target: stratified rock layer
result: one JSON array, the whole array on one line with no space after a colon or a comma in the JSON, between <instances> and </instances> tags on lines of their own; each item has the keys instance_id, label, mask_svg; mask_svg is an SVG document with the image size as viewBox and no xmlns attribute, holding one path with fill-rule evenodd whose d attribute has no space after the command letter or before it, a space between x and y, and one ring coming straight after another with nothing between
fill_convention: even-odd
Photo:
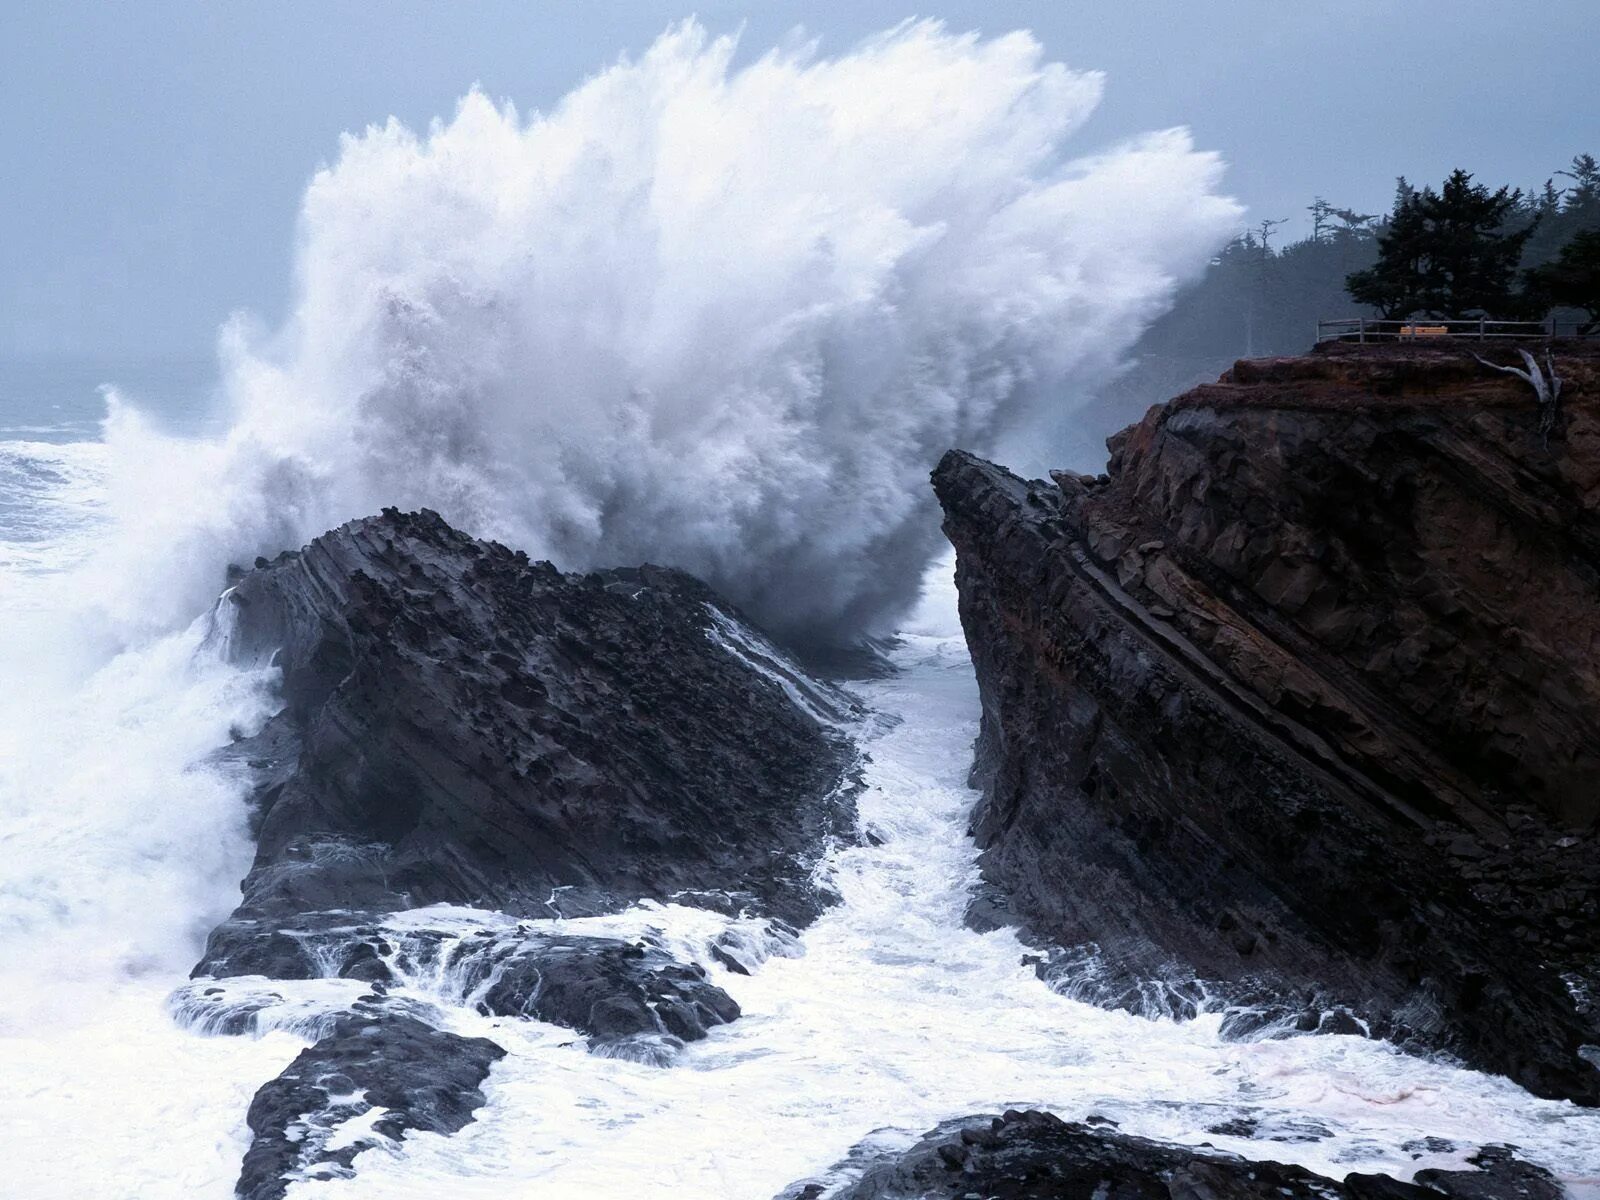
<instances>
[{"instance_id":1,"label":"stratified rock layer","mask_svg":"<svg viewBox=\"0 0 1600 1200\"><path fill-rule=\"evenodd\" d=\"M1258 1004L1256 1021L1312 1028L1336 1004L1383 1032L1509 1075L1539 1094L1600 1102L1591 998L1600 969L1600 788L1600 361L1572 352L1555 359L1566 384L1562 416L1546 446L1531 389L1479 365L1463 348L1340 348L1302 359L1239 363L1220 383L1187 393L1113 439L1109 475L1026 482L966 454L950 453L935 473L984 706L975 778L986 789L974 825L992 892L985 909L1063 947L1094 945L1095 999L1139 1007L1156 995L1177 1012L1220 994ZM1139 988L1142 980L1212 981L1210 987Z\"/></svg>"},{"instance_id":2,"label":"stratified rock layer","mask_svg":"<svg viewBox=\"0 0 1600 1200\"><path fill-rule=\"evenodd\" d=\"M848 702L790 669L704 585L680 572L649 567L572 576L503 546L469 538L432 513L385 514L351 523L244 575L231 591L230 652L244 660L275 658L282 668L285 712L254 742L234 752L262 772L257 859L243 887L245 917L349 908L381 912L445 902L540 917L613 909L642 898L744 906L803 923L823 906L810 873L827 840L850 828L845 778L853 748L825 722Z\"/></svg>"},{"instance_id":3,"label":"stratified rock layer","mask_svg":"<svg viewBox=\"0 0 1600 1200\"><path fill-rule=\"evenodd\" d=\"M1423 1170L1409 1184L1386 1175L1353 1173L1340 1182L1293 1165L1244 1159L1209 1148L1177 1146L1122 1134L1105 1118L1070 1124L1046 1112L1011 1110L998 1117L973 1117L942 1123L906 1153L869 1165L856 1183L829 1193L830 1200L966 1200L972 1196L1002 1200L1441 1200L1442 1196L1466 1200L1561 1200L1561 1188L1548 1173L1499 1147L1484 1149L1474 1160L1478 1169L1461 1171ZM825 1192L823 1186L802 1184L788 1190L779 1200L812 1200Z\"/></svg>"}]
</instances>

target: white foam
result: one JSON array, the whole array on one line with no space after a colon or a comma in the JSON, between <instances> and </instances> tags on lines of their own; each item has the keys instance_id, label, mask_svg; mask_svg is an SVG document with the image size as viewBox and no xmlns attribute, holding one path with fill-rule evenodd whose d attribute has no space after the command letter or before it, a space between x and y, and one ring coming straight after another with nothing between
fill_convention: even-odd
<instances>
[{"instance_id":1,"label":"white foam","mask_svg":"<svg viewBox=\"0 0 1600 1200\"><path fill-rule=\"evenodd\" d=\"M793 705L819 725L841 731L855 722L848 699L821 685L762 635L708 603L703 607L712 621L706 632L709 640L740 663L776 686Z\"/></svg>"},{"instance_id":2,"label":"white foam","mask_svg":"<svg viewBox=\"0 0 1600 1200\"><path fill-rule=\"evenodd\" d=\"M63 683L40 674L0 696L0 1033L74 1020L134 977L183 978L210 927L237 903L238 884L251 856L241 782L226 770L202 763L208 752L260 724L272 709L267 672L241 672L222 663L203 647L211 620L206 616L186 630L121 654L80 682Z\"/></svg>"},{"instance_id":3,"label":"white foam","mask_svg":"<svg viewBox=\"0 0 1600 1200\"><path fill-rule=\"evenodd\" d=\"M474 92L448 120L416 133L394 122L345 139L337 163L315 176L304 201L292 317L271 334L233 328L225 344L232 431L221 439L174 442L117 403L111 421L119 541L96 597L116 622L169 621L211 597L222 562L275 553L383 505L433 506L454 523L573 568L656 561L693 570L769 629L808 632L882 628L914 597L921 569L941 544L926 472L952 444L982 451L1004 430L1100 379L1237 225L1238 207L1216 194L1221 164L1174 130L1085 157L1073 139L1098 102L1101 78L1048 62L1027 33L986 40L910 23L832 58L796 44L735 68L735 44L689 23L581 85L550 112L524 115Z\"/></svg>"},{"instance_id":4,"label":"white foam","mask_svg":"<svg viewBox=\"0 0 1600 1200\"><path fill-rule=\"evenodd\" d=\"M284 1030L311 1043L330 1032L337 1018L351 1010L357 1000L371 993L371 985L355 979L323 978L300 980L273 980L256 974L219 979L201 978L177 988L167 999L167 1008L178 1026L206 1036L260 1036Z\"/></svg>"},{"instance_id":5,"label":"white foam","mask_svg":"<svg viewBox=\"0 0 1600 1200\"><path fill-rule=\"evenodd\" d=\"M61 598L58 576L82 564L92 553L106 517L104 483L109 461L108 447L99 442L0 441L0 612L16 620L39 621ZM0 638L0 667L5 664L4 646L16 636Z\"/></svg>"},{"instance_id":6,"label":"white foam","mask_svg":"<svg viewBox=\"0 0 1600 1200\"><path fill-rule=\"evenodd\" d=\"M49 1036L0 1036L0 1153L0 1193L23 1200L82 1200L86 1197L136 1197L140 1200L228 1200L250 1137L244 1118L254 1091L288 1065L305 1043L287 1032L275 1032L259 1039L199 1037L175 1026L165 1011L166 982L141 981L124 986L115 1007L102 1007L51 1030ZM64 984L57 997L63 1009L79 1004L72 988Z\"/></svg>"}]
</instances>

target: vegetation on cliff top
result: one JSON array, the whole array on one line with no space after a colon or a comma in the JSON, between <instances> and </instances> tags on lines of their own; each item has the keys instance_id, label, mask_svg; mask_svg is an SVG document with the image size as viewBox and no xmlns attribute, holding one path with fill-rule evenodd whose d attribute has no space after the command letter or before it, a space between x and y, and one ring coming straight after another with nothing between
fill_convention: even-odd
<instances>
[{"instance_id":1,"label":"vegetation on cliff top","mask_svg":"<svg viewBox=\"0 0 1600 1200\"><path fill-rule=\"evenodd\" d=\"M1102 391L1087 411L1074 411L1072 432L1082 444L1066 452L1078 466L1098 468L1101 437L1139 417L1145 407L1216 377L1237 359L1302 354L1312 342L1319 319L1349 315L1406 316L1459 304L1466 307L1436 315L1471 316L1489 304L1509 310L1483 312L1492 318L1540 317L1553 310L1564 321L1600 318L1600 159L1582 153L1538 188L1492 190L1466 176L1453 177L1436 193L1399 179L1391 212L1380 216L1340 207L1320 197L1308 206L1312 224L1309 236L1276 246L1273 234L1284 221L1264 220L1223 247L1200 280L1180 294L1171 310L1152 324L1132 351L1133 367ZM1348 277L1366 278L1378 266L1384 242L1416 248L1408 228L1418 216L1457 202L1478 220L1469 227L1478 247L1468 246L1467 261L1488 249L1494 271L1478 271L1471 289L1440 278L1428 263L1412 263L1423 281L1412 280L1395 295L1424 301L1408 310L1400 300L1380 310L1357 303L1345 288ZM1484 208L1499 216L1498 222L1480 219Z\"/></svg>"}]
</instances>

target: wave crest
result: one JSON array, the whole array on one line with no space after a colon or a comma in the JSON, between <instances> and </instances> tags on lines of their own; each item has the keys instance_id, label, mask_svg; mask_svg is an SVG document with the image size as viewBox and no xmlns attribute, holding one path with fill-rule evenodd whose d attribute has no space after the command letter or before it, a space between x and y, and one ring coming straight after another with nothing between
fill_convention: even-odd
<instances>
[{"instance_id":1,"label":"wave crest","mask_svg":"<svg viewBox=\"0 0 1600 1200\"><path fill-rule=\"evenodd\" d=\"M123 468L138 493L211 497L207 504L145 505L133 547L207 572L172 596L168 620L199 606L225 561L274 552L383 505L435 507L454 523L576 568L653 560L694 571L782 634L830 640L884 627L911 601L938 536L925 473L948 446L982 449L1068 386L1100 378L1235 223L1238 207L1215 192L1221 164L1172 130L1091 158L1069 159L1066 143L1099 102L1101 77L1045 62L1032 36L955 36L936 23L908 23L830 59L803 45L735 66L735 42L688 22L576 88L551 113L523 116L475 91L421 136L395 121L344 139L338 161L314 177L303 203L293 313L281 329L254 337L237 324L224 342L234 428L220 445L157 453L148 430L124 438ZM146 613L160 597L141 595L127 609Z\"/></svg>"}]
</instances>

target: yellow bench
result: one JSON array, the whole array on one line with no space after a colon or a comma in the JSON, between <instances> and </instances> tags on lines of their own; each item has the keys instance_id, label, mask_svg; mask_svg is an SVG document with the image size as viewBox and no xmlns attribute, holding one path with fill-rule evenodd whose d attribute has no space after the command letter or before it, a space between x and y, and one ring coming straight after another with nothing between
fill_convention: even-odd
<instances>
[{"instance_id":1,"label":"yellow bench","mask_svg":"<svg viewBox=\"0 0 1600 1200\"><path fill-rule=\"evenodd\" d=\"M1400 330L1400 336L1404 337L1431 336L1448 336L1449 328L1445 325L1403 325Z\"/></svg>"}]
</instances>

